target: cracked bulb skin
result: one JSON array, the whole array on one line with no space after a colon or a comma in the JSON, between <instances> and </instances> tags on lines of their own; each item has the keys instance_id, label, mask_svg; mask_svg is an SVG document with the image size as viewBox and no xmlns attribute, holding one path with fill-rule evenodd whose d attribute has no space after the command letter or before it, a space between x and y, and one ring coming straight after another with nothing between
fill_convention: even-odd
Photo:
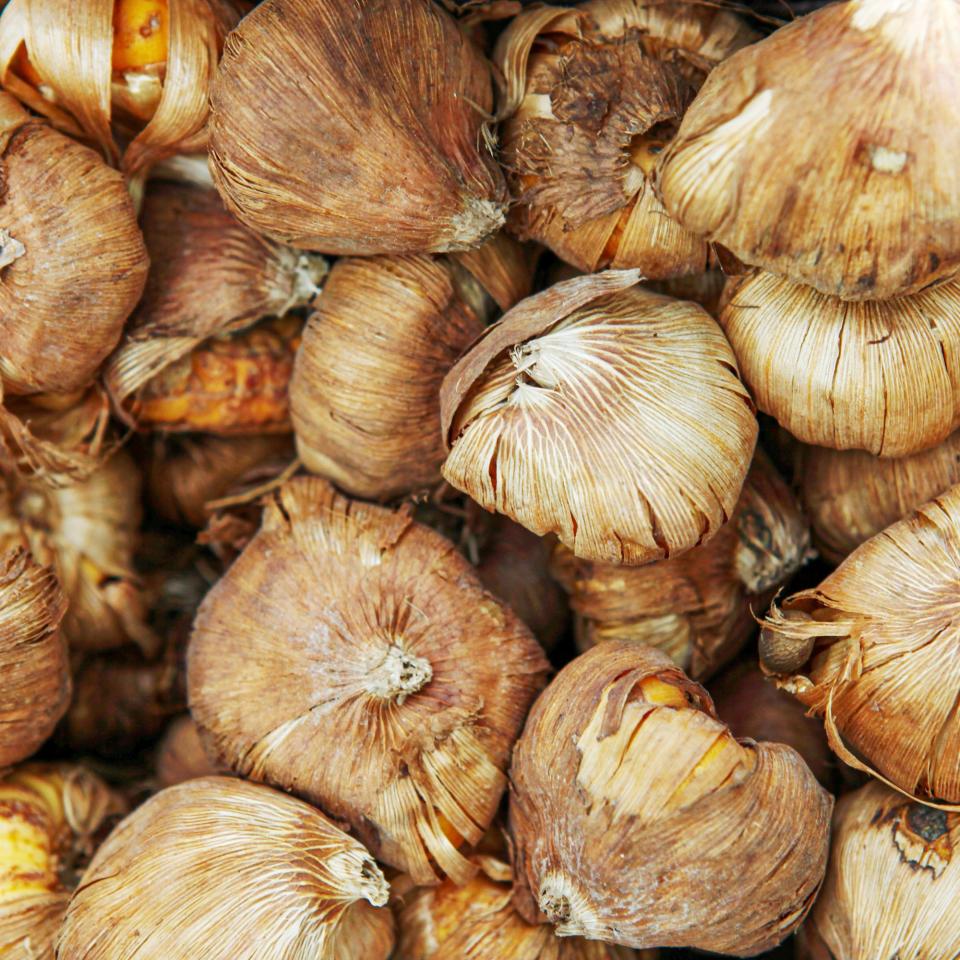
<instances>
[{"instance_id":1,"label":"cracked bulb skin","mask_svg":"<svg viewBox=\"0 0 960 960\"><path fill-rule=\"evenodd\" d=\"M393 947L393 922L385 908L390 887L369 852L314 808L266 786L223 777L204 777L169 787L151 797L116 827L92 860L72 898L57 941L57 960L190 960L197 957L222 960L245 956L266 960L386 960Z\"/></svg>"},{"instance_id":2,"label":"cracked bulb skin","mask_svg":"<svg viewBox=\"0 0 960 960\"><path fill-rule=\"evenodd\" d=\"M741 260L843 300L879 300L918 292L960 270L960 172L952 159L960 150L960 101L956 96L960 58L960 6L953 0L852 0L829 5L780 29L767 38L734 54L713 71L683 118L678 134L659 160L658 189L668 212L689 230L723 246Z\"/></svg>"},{"instance_id":3,"label":"cracked bulb skin","mask_svg":"<svg viewBox=\"0 0 960 960\"><path fill-rule=\"evenodd\" d=\"M806 950L801 952L802 960L861 960L876 957L928 958L935 960L960 954L960 927L957 923L956 906L960 898L960 816L907 800L904 796L875 782L839 799L834 817L831 855L824 886L803 931Z\"/></svg>"},{"instance_id":4,"label":"cracked bulb skin","mask_svg":"<svg viewBox=\"0 0 960 960\"><path fill-rule=\"evenodd\" d=\"M826 867L832 801L794 749L780 744L738 741L716 717L709 695L657 649L612 640L587 652L565 667L535 703L513 757L511 770L510 823L516 879L515 904L526 921L552 923L560 936L580 936L633 947L689 947L732 956L754 956L777 945L798 927L815 899Z\"/></svg>"},{"instance_id":5,"label":"cracked bulb skin","mask_svg":"<svg viewBox=\"0 0 960 960\"><path fill-rule=\"evenodd\" d=\"M956 591L960 545L960 488L956 485L861 545L816 588L795 593L771 608L762 625L760 644L761 666L780 686L798 698L811 714L824 719L831 748L848 765L875 776L920 801L960 805L960 633L957 628Z\"/></svg>"},{"instance_id":6,"label":"cracked bulb skin","mask_svg":"<svg viewBox=\"0 0 960 960\"><path fill-rule=\"evenodd\" d=\"M503 160L514 202L507 225L521 238L542 242L567 262L587 272L608 268L639 268L648 279L666 278L705 271L711 257L708 243L672 220L655 193L653 179L657 157L674 135L685 110L713 65L757 37L735 13L681 3L628 3L621 0L593 0L570 9L544 5L523 11L510 22L497 43L494 59L506 82L499 113Z\"/></svg>"},{"instance_id":7,"label":"cracked bulb skin","mask_svg":"<svg viewBox=\"0 0 960 960\"><path fill-rule=\"evenodd\" d=\"M188 691L191 711L212 758L244 776L290 790L352 828L379 860L410 874L417 884L437 883L445 875L463 883L476 869L458 848L478 842L494 817L506 784L506 767L529 704L544 684L548 665L539 644L511 610L484 590L473 568L445 538L412 520L407 510L394 511L345 498L318 477L289 481L266 502L261 530L206 597L195 622L188 653Z\"/></svg>"},{"instance_id":8,"label":"cracked bulb skin","mask_svg":"<svg viewBox=\"0 0 960 960\"><path fill-rule=\"evenodd\" d=\"M539 535L553 534L579 558L617 564L639 564L676 555L712 538L733 513L753 454L758 429L749 395L737 375L736 361L718 326L701 307L638 288L639 272L627 269L574 278L521 301L485 332L445 377L441 393L442 430L450 451L443 467L443 478L488 510L502 513Z\"/></svg>"},{"instance_id":9,"label":"cracked bulb skin","mask_svg":"<svg viewBox=\"0 0 960 960\"><path fill-rule=\"evenodd\" d=\"M339 255L411 254L463 250L479 245L503 224L506 199L504 179L486 142L484 119L493 109L490 66L448 13L427 0L397 0L385 5L329 0L268 0L254 9L228 38L211 97L210 155L213 178L229 209L252 229L291 246ZM324 130L321 138L304 136L304 130Z\"/></svg>"}]
</instances>

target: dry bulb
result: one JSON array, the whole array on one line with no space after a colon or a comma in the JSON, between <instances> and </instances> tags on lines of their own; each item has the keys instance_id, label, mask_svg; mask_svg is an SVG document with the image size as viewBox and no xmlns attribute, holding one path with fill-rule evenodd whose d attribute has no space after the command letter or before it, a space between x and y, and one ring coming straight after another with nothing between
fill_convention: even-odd
<instances>
[{"instance_id":1,"label":"dry bulb","mask_svg":"<svg viewBox=\"0 0 960 960\"><path fill-rule=\"evenodd\" d=\"M913 295L886 301L847 302L759 270L732 283L719 320L739 362L743 378L760 410L770 415L803 442L838 449L860 449L886 457L903 457L944 441L960 423L960 282L947 282Z\"/></svg>"},{"instance_id":2,"label":"dry bulb","mask_svg":"<svg viewBox=\"0 0 960 960\"><path fill-rule=\"evenodd\" d=\"M53 567L69 603L62 628L72 650L83 651L110 649L132 641L148 652L155 648L156 638L146 625L146 601L133 570L133 556L139 536L140 510L140 477L131 457L120 450L84 482L53 488L37 480L8 480L0 486L0 547L27 546L38 562Z\"/></svg>"},{"instance_id":3,"label":"dry bulb","mask_svg":"<svg viewBox=\"0 0 960 960\"><path fill-rule=\"evenodd\" d=\"M853 0L828 6L737 52L711 73L660 162L659 188L668 211L686 228L721 244L742 260L813 287L825 294L849 300L877 300L919 291L960 269L960 173L952 159L960 149L960 100L955 96L960 58L960 6L953 0ZM809 343L805 356L829 362Z\"/></svg>"},{"instance_id":4,"label":"dry bulb","mask_svg":"<svg viewBox=\"0 0 960 960\"><path fill-rule=\"evenodd\" d=\"M960 481L960 433L955 432L944 442L926 451L903 458L880 458L862 451L840 451L816 447L801 447L797 455L801 499L812 526L819 551L830 561L838 563L859 545L926 502Z\"/></svg>"},{"instance_id":5,"label":"dry bulb","mask_svg":"<svg viewBox=\"0 0 960 960\"><path fill-rule=\"evenodd\" d=\"M95 855L69 905L57 944L57 960L190 960L201 957L217 960L245 956L266 960L386 960L394 944L390 910L377 910L388 901L388 883L367 850L309 805L264 786L221 777L205 777L169 787L149 799L116 827Z\"/></svg>"},{"instance_id":6,"label":"dry bulb","mask_svg":"<svg viewBox=\"0 0 960 960\"><path fill-rule=\"evenodd\" d=\"M30 764L17 768L0 779L0 955L7 960L54 960L54 943L72 891L97 843L106 835L114 820L125 812L125 802L98 777L83 767L65 764Z\"/></svg>"},{"instance_id":7,"label":"dry bulb","mask_svg":"<svg viewBox=\"0 0 960 960\"><path fill-rule=\"evenodd\" d=\"M862 960L875 957L946 958L960 954L960 926L957 922L957 904L960 899L960 816L906 801L903 796L874 782L840 799L834 815L831 857L822 891L804 929L811 960Z\"/></svg>"},{"instance_id":8,"label":"dry bulb","mask_svg":"<svg viewBox=\"0 0 960 960\"><path fill-rule=\"evenodd\" d=\"M203 148L209 89L225 34L235 25L240 15L229 0L11 0L0 18L0 81L5 89L65 133L97 145L110 160L117 162L122 152L124 169L129 173L145 171L155 162L177 152Z\"/></svg>"},{"instance_id":9,"label":"dry bulb","mask_svg":"<svg viewBox=\"0 0 960 960\"><path fill-rule=\"evenodd\" d=\"M164 392L150 383L155 377L168 384L172 375L162 376L172 366L176 371L200 365L216 367L216 347L195 352L206 341L243 330L269 315L281 316L291 309L307 304L317 293L328 266L320 256L290 250L254 234L228 214L215 191L181 183L155 182L147 190L141 220L151 265L144 294L121 343L106 367L105 379L120 417L136 427L140 407ZM165 423L162 413L147 414L145 425ZM269 376L269 371L260 371L254 358L255 375ZM167 419L185 419L168 413ZM206 376L214 379L213 369Z\"/></svg>"},{"instance_id":10,"label":"dry bulb","mask_svg":"<svg viewBox=\"0 0 960 960\"><path fill-rule=\"evenodd\" d=\"M215 774L217 771L206 755L197 726L191 717L187 714L178 717L170 723L157 748L155 763L156 780L161 788L174 785L188 780Z\"/></svg>"},{"instance_id":11,"label":"dry bulb","mask_svg":"<svg viewBox=\"0 0 960 960\"><path fill-rule=\"evenodd\" d=\"M625 0L591 0L571 9L540 5L517 15L499 39L494 58L506 81L501 107L503 156L513 197L518 201L510 213L510 228L520 236L544 243L565 260L585 271L637 267L648 277L662 278L704 271L710 256L709 244L673 221L654 192L653 176L658 156L674 135L687 106L710 70L721 60L757 37L735 14L705 6L673 2L636 3Z\"/></svg>"},{"instance_id":12,"label":"dry bulb","mask_svg":"<svg viewBox=\"0 0 960 960\"><path fill-rule=\"evenodd\" d=\"M462 883L475 869L457 847L478 841L493 818L506 783L505 767L529 704L543 684L547 666L541 650L519 619L484 590L471 566L446 539L412 521L406 511L395 512L342 498L324 480L307 478L290 481L266 504L261 531L204 599L188 649L189 706L213 757L244 776L292 790L349 826L380 860L411 874L416 883L436 883L438 871Z\"/></svg>"},{"instance_id":13,"label":"dry bulb","mask_svg":"<svg viewBox=\"0 0 960 960\"><path fill-rule=\"evenodd\" d=\"M684 946L737 956L753 956L775 946L800 924L816 896L826 866L831 800L794 749L780 744L737 740L716 717L709 695L655 648L611 640L567 664L535 704L515 750L511 770L510 818L516 876L515 904L527 921L552 922L561 936L577 935L635 947Z\"/></svg>"},{"instance_id":14,"label":"dry bulb","mask_svg":"<svg viewBox=\"0 0 960 960\"><path fill-rule=\"evenodd\" d=\"M52 571L40 565L23 549L8 549L0 559L0 738L0 770L32 755L48 737L70 702L71 680L66 646L59 628L66 606L63 594Z\"/></svg>"},{"instance_id":15,"label":"dry bulb","mask_svg":"<svg viewBox=\"0 0 960 960\"><path fill-rule=\"evenodd\" d=\"M339 3L334 0L268 0L255 9L228 38L212 93L211 158L214 181L231 210L254 230L293 246L341 255L410 254L464 249L478 245L503 223L506 189L483 132L493 104L489 65L448 14L428 0L394 0L390 4ZM304 136L319 129L323 136Z\"/></svg>"},{"instance_id":16,"label":"dry bulb","mask_svg":"<svg viewBox=\"0 0 960 960\"><path fill-rule=\"evenodd\" d=\"M372 498L387 498L437 485L445 452L441 435L439 397L441 382L460 355L482 332L497 306L505 309L530 291L534 258L516 242L501 235L469 255L359 258L340 260L334 267L317 306L306 327L291 386L291 411L301 458L309 470L324 475L352 494Z\"/></svg>"},{"instance_id":17,"label":"dry bulb","mask_svg":"<svg viewBox=\"0 0 960 960\"><path fill-rule=\"evenodd\" d=\"M677 554L711 538L732 514L752 456L758 428L747 392L737 377L735 359L718 326L700 307L637 288L637 271L612 271L565 281L520 302L484 334L447 375L441 393L443 435L451 449L443 468L444 478L489 510L503 513L539 535L553 533L580 558L635 565Z\"/></svg>"},{"instance_id":18,"label":"dry bulb","mask_svg":"<svg viewBox=\"0 0 960 960\"><path fill-rule=\"evenodd\" d=\"M823 717L832 749L849 765L872 774L910 796L960 805L960 636L956 627L957 580L960 563L960 487L954 487L860 546L816 588L796 593L769 611L761 633L760 651L763 667L815 715Z\"/></svg>"},{"instance_id":19,"label":"dry bulb","mask_svg":"<svg viewBox=\"0 0 960 960\"><path fill-rule=\"evenodd\" d=\"M754 615L762 612L771 598L771 591L785 583L808 557L810 532L791 492L764 454L758 451L731 519L707 542L681 555L652 564L629 567L578 559L568 548L558 544L552 556L552 573L569 593L576 620L577 644L583 650L610 639L635 641L660 648L694 679L703 680L736 655L755 631Z\"/></svg>"}]
</instances>

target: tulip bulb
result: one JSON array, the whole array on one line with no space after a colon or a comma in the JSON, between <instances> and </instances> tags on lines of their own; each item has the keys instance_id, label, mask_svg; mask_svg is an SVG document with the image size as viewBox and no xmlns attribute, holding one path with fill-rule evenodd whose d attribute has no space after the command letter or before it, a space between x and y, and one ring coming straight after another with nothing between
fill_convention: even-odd
<instances>
[{"instance_id":1,"label":"tulip bulb","mask_svg":"<svg viewBox=\"0 0 960 960\"><path fill-rule=\"evenodd\" d=\"M171 722L158 745L155 761L156 780L161 787L171 786L188 780L215 774L217 771L206 755L196 724L189 715L182 715Z\"/></svg>"},{"instance_id":2,"label":"tulip bulb","mask_svg":"<svg viewBox=\"0 0 960 960\"><path fill-rule=\"evenodd\" d=\"M462 883L475 869L457 848L478 841L493 818L506 784L505 767L529 704L543 684L547 665L540 648L514 614L483 590L471 566L446 539L412 521L408 514L348 500L319 478L288 481L266 504L261 530L206 597L195 622L187 659L190 709L215 760L244 776L292 790L349 826L380 860L409 873L418 884L437 882L437 870Z\"/></svg>"},{"instance_id":3,"label":"tulip bulb","mask_svg":"<svg viewBox=\"0 0 960 960\"><path fill-rule=\"evenodd\" d=\"M874 775L910 796L960 805L960 716L956 708L960 687L960 635L955 625L956 582L960 551L960 487L954 487L860 546L816 588L797 593L771 608L762 626L760 649L762 665L814 715L824 718L831 747L849 765Z\"/></svg>"},{"instance_id":4,"label":"tulip bulb","mask_svg":"<svg viewBox=\"0 0 960 960\"><path fill-rule=\"evenodd\" d=\"M561 936L582 936L637 948L685 946L735 956L752 956L771 948L796 929L813 903L826 867L832 798L821 788L798 754L786 745L737 740L717 718L706 690L687 678L660 650L613 640L594 648L567 665L535 703L514 754L511 770L510 826L513 842L517 908L526 920L553 923Z\"/></svg>"},{"instance_id":5,"label":"tulip bulb","mask_svg":"<svg viewBox=\"0 0 960 960\"><path fill-rule=\"evenodd\" d=\"M639 564L677 554L711 538L732 514L752 456L758 428L747 393L738 379L733 355L715 322L699 307L637 288L637 271L612 271L562 282L519 303L477 341L446 376L441 393L443 436L451 448L443 468L444 479L488 510L501 512L539 535L552 533L580 558L618 564Z\"/></svg>"},{"instance_id":6,"label":"tulip bulb","mask_svg":"<svg viewBox=\"0 0 960 960\"><path fill-rule=\"evenodd\" d=\"M201 956L215 960L247 955L266 960L386 960L394 946L390 911L375 909L386 904L389 884L366 849L307 804L264 786L222 777L205 777L170 787L153 796L119 824L96 853L71 900L57 942L58 960L185 960Z\"/></svg>"}]
</instances>

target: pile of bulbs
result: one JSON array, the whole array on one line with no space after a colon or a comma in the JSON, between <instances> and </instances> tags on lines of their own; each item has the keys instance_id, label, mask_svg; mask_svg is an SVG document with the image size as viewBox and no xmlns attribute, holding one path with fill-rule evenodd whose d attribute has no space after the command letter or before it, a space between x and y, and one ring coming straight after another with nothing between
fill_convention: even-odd
<instances>
[{"instance_id":1,"label":"pile of bulbs","mask_svg":"<svg viewBox=\"0 0 960 960\"><path fill-rule=\"evenodd\" d=\"M960 0L845 0L780 25L765 4L592 0L560 6L497 0L7 0L0 22L0 958L20 960L644 960L695 951L804 960L946 960L960 955L960 75Z\"/></svg>"}]
</instances>

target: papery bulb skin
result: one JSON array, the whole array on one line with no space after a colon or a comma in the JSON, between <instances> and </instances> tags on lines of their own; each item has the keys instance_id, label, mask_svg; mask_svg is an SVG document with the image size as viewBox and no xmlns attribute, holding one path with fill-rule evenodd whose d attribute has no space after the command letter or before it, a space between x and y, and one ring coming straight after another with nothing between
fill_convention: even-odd
<instances>
[{"instance_id":1,"label":"papery bulb skin","mask_svg":"<svg viewBox=\"0 0 960 960\"><path fill-rule=\"evenodd\" d=\"M188 714L184 714L171 722L159 743L155 759L155 771L157 781L161 787L172 786L185 781L215 774L218 772L206 755L196 724Z\"/></svg>"}]
</instances>

